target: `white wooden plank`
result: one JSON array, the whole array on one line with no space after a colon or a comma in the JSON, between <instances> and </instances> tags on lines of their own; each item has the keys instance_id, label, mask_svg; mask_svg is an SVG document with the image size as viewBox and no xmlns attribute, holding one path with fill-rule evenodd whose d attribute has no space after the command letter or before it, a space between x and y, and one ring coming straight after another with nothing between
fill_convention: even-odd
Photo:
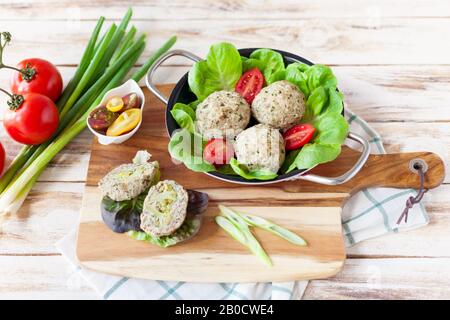
<instances>
[{"instance_id":1,"label":"white wooden plank","mask_svg":"<svg viewBox=\"0 0 450 320\"><path fill-rule=\"evenodd\" d=\"M367 18L327 19L311 19L253 20L215 20L212 24L207 20L190 20L182 21L171 18L159 21L133 21L139 31L148 33L149 45L140 61L142 61L172 35L178 35L179 40L176 46L204 56L211 44L222 41L232 42L238 47L272 47L297 53L318 63L337 64L450 64L450 45L444 39L449 37L450 19L419 18L415 19L403 18L391 18L381 19L375 26L367 26ZM14 40L7 52L5 62L14 62L30 56L45 58L56 64L77 64L96 21L82 21L72 24L65 21L39 21L31 20L26 22L26 29L22 21L8 21L7 29L13 34Z\"/></svg>"},{"instance_id":2,"label":"white wooden plank","mask_svg":"<svg viewBox=\"0 0 450 320\"><path fill-rule=\"evenodd\" d=\"M176 14L179 20L203 19L291 19L323 17L332 18L366 17L369 21L387 17L441 17L450 15L449 8L444 0L434 0L430 1L420 0L409 1L403 0L393 2L388 0L368 1L359 1L343 0L338 2L331 0L307 1L287 0L283 1L233 0L222 1L206 0L191 0L187 1L175 0L169 2L155 0L147 1L143 0L121 1L99 0L94 3L87 0L72 1L18 0L12 1L2 0L2 10L0 14L0 19L7 20L49 19L53 20L76 19L96 19L100 13L111 19L120 19L128 6L133 7L136 19L164 20Z\"/></svg>"},{"instance_id":3,"label":"white wooden plank","mask_svg":"<svg viewBox=\"0 0 450 320\"><path fill-rule=\"evenodd\" d=\"M79 181L85 182L86 178L87 170L90 154L90 146L92 139L92 134L87 130L86 130L66 146L63 151L56 155L54 159L49 164L47 168L40 177L39 181L66 181L70 181L74 182ZM22 146L11 139L7 134L1 122L0 123L0 140L5 149L7 156L6 167L13 160L14 156L18 153Z\"/></svg>"},{"instance_id":4,"label":"white wooden plank","mask_svg":"<svg viewBox=\"0 0 450 320\"><path fill-rule=\"evenodd\" d=\"M326 280L310 281L303 299L450 299L450 274L447 270L450 263L450 259L446 258L425 259L408 259L350 259L346 261L343 271L333 278Z\"/></svg>"},{"instance_id":5,"label":"white wooden plank","mask_svg":"<svg viewBox=\"0 0 450 320\"><path fill-rule=\"evenodd\" d=\"M2 271L0 275L0 299L4 300L9 299L95 299L99 298L95 291L82 279L74 273L75 269L67 263L63 257L59 256L0 256L0 267Z\"/></svg>"},{"instance_id":6,"label":"white wooden plank","mask_svg":"<svg viewBox=\"0 0 450 320\"><path fill-rule=\"evenodd\" d=\"M0 252L0 256L3 254L54 254L58 252L54 246L56 242L63 238L66 234L77 227L79 219L79 212L81 205L82 194L84 187L84 183L37 183L22 206L17 215L5 221L2 227Z\"/></svg>"},{"instance_id":7,"label":"white wooden plank","mask_svg":"<svg viewBox=\"0 0 450 320\"><path fill-rule=\"evenodd\" d=\"M450 121L450 94L450 66L333 66L332 68L338 78L340 90L344 93L347 106L368 122L385 122L394 121L398 122L411 121L417 122ZM160 68L155 75L155 83L176 83L189 69L190 65L177 66L168 64ZM64 79L64 83L67 83L74 72L75 68L62 66L59 69ZM0 72L0 87L5 88L9 87L9 72ZM0 110L6 106L6 96L0 94ZM143 80L140 85L145 85Z\"/></svg>"},{"instance_id":8,"label":"white wooden plank","mask_svg":"<svg viewBox=\"0 0 450 320\"><path fill-rule=\"evenodd\" d=\"M404 259L348 259L342 272L333 278L325 280L316 280L310 282L303 298L308 299L450 299L450 274L445 271L450 262L449 258L406 258ZM61 256L1 256L0 261L2 272L0 279L0 299L30 299L38 297L42 299L99 299L98 295L79 278L73 275L73 270Z\"/></svg>"}]
</instances>

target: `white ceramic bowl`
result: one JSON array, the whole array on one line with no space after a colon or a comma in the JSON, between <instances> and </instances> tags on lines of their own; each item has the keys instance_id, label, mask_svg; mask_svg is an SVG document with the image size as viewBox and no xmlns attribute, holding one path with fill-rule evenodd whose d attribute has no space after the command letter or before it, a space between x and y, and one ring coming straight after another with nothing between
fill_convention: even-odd
<instances>
[{"instance_id":1,"label":"white ceramic bowl","mask_svg":"<svg viewBox=\"0 0 450 320\"><path fill-rule=\"evenodd\" d=\"M130 93L136 93L140 97L141 103L140 110L141 108L141 115L143 114L145 102L145 98L144 94L142 90L136 81L131 79L126 82L120 86L112 89L105 94L101 102L98 106L105 105L108 99L114 96L124 96ZM98 142L104 145L115 144L119 144L127 140L133 136L137 131L141 125L142 121L142 116L141 116L141 120L137 126L131 131L125 134L118 136L107 136L98 132L91 127L87 118L87 125L90 131L98 138Z\"/></svg>"}]
</instances>

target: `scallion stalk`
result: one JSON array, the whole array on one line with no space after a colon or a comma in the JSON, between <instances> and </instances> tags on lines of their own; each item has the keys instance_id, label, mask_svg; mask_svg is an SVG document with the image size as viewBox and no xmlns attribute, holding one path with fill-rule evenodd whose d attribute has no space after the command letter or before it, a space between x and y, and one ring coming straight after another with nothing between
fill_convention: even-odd
<instances>
[{"instance_id":1,"label":"scallion stalk","mask_svg":"<svg viewBox=\"0 0 450 320\"><path fill-rule=\"evenodd\" d=\"M86 119L89 113L87 111L81 118L76 121L73 125L62 132L51 144L47 146L13 183L5 191L1 196L0 201L0 208L7 208L18 199L22 191L22 186L26 186L28 182L33 180L33 178L41 172L59 151L76 136L86 127ZM103 94L108 90L118 85L129 71L142 53L143 48L141 45L129 61L125 61L125 62L116 74L102 92ZM101 97L90 106L89 110L95 107L97 102Z\"/></svg>"},{"instance_id":2,"label":"scallion stalk","mask_svg":"<svg viewBox=\"0 0 450 320\"><path fill-rule=\"evenodd\" d=\"M3 175L0 180L0 194L5 190L10 182L14 177L15 176L17 171L26 163L28 158L32 155L35 149L32 148L32 146L24 146L19 153L14 159L7 170Z\"/></svg>"},{"instance_id":3,"label":"scallion stalk","mask_svg":"<svg viewBox=\"0 0 450 320\"><path fill-rule=\"evenodd\" d=\"M108 66L114 54L123 38L125 34L125 31L128 25L132 15L132 11L129 7L121 22L116 30L106 51L103 58L96 68L93 76L89 84L94 83L100 75L104 73L105 70Z\"/></svg>"},{"instance_id":4,"label":"scallion stalk","mask_svg":"<svg viewBox=\"0 0 450 320\"><path fill-rule=\"evenodd\" d=\"M104 17L100 17L96 25L86 48L81 59L76 71L74 75L67 85L62 94L60 98L58 99L57 104L59 110L64 107L70 97L81 79L89 64L95 52L95 47L100 31L105 19Z\"/></svg>"},{"instance_id":5,"label":"scallion stalk","mask_svg":"<svg viewBox=\"0 0 450 320\"><path fill-rule=\"evenodd\" d=\"M69 110L65 117L61 120L61 124L58 129L58 133L62 131L67 125L84 113L90 104L87 103L89 98L93 96L93 94L98 93L101 88L111 79L123 63L129 59L130 59L134 52L138 51L141 47L145 46L145 41L144 43L145 36L142 36L129 48L125 51L123 55L112 65L108 68L105 72L86 92L77 102L71 110Z\"/></svg>"},{"instance_id":6,"label":"scallion stalk","mask_svg":"<svg viewBox=\"0 0 450 320\"><path fill-rule=\"evenodd\" d=\"M62 109L60 113L60 118L63 118L66 113L73 105L82 93L94 74L96 68L100 62L108 48L114 34L117 28L113 23L107 33L101 44L90 63L86 71L70 97L67 102Z\"/></svg>"},{"instance_id":7,"label":"scallion stalk","mask_svg":"<svg viewBox=\"0 0 450 320\"><path fill-rule=\"evenodd\" d=\"M111 64L115 62L125 51L133 42L134 38L136 34L137 30L135 26L132 26L128 32L122 40L122 42L120 46L116 51L114 55L111 60Z\"/></svg>"},{"instance_id":8,"label":"scallion stalk","mask_svg":"<svg viewBox=\"0 0 450 320\"><path fill-rule=\"evenodd\" d=\"M166 52L174 45L177 40L177 36L172 36L169 40L164 43L159 49L152 54L142 66L142 67L135 72L131 77L133 79L137 82L139 82L142 78L148 71L150 67L160 56Z\"/></svg>"}]
</instances>

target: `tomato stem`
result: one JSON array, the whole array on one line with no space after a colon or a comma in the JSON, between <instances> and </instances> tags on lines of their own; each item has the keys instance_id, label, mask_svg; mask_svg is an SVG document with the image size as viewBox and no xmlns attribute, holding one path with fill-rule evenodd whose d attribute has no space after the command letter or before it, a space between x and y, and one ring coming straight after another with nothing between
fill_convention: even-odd
<instances>
[{"instance_id":1,"label":"tomato stem","mask_svg":"<svg viewBox=\"0 0 450 320\"><path fill-rule=\"evenodd\" d=\"M1 88L0 87L0 91L4 93L9 96L10 99L7 102L8 105L11 110L15 110L20 107L20 105L24 102L24 98L22 95L18 94L12 94L5 90Z\"/></svg>"},{"instance_id":2,"label":"tomato stem","mask_svg":"<svg viewBox=\"0 0 450 320\"><path fill-rule=\"evenodd\" d=\"M22 69L6 65L3 62L3 53L4 49L11 41L11 34L8 32L1 32L0 35L0 69L6 68L9 69L14 70L22 74L22 79L28 82L32 80L36 73L35 69L31 67L31 65L27 63L26 67Z\"/></svg>"}]
</instances>

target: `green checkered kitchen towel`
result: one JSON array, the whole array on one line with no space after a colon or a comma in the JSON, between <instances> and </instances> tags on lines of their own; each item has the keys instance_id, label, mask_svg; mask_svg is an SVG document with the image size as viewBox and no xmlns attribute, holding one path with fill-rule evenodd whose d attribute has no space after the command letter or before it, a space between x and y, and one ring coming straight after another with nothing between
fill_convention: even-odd
<instances>
[{"instance_id":1,"label":"green checkered kitchen towel","mask_svg":"<svg viewBox=\"0 0 450 320\"><path fill-rule=\"evenodd\" d=\"M85 280L98 292L100 298L107 299L193 299L197 300L206 299L297 299L301 297L307 285L307 281L280 283L217 283L211 284L176 282L154 281L115 276L91 271L77 266L75 252L76 232L74 231L58 242L57 246L62 254L70 263L68 286L73 287L81 286ZM346 245L350 246L363 240L402 230L409 230L423 226L428 223L428 216L422 204L416 205L409 211L408 222L397 226L396 221L404 208L407 197L416 195L415 191L410 189L374 188L368 188L354 195L347 203L343 209L342 217L343 231L345 237ZM362 135L370 141L372 153L385 153L380 137L368 124L346 109L346 116L352 132Z\"/></svg>"}]
</instances>

